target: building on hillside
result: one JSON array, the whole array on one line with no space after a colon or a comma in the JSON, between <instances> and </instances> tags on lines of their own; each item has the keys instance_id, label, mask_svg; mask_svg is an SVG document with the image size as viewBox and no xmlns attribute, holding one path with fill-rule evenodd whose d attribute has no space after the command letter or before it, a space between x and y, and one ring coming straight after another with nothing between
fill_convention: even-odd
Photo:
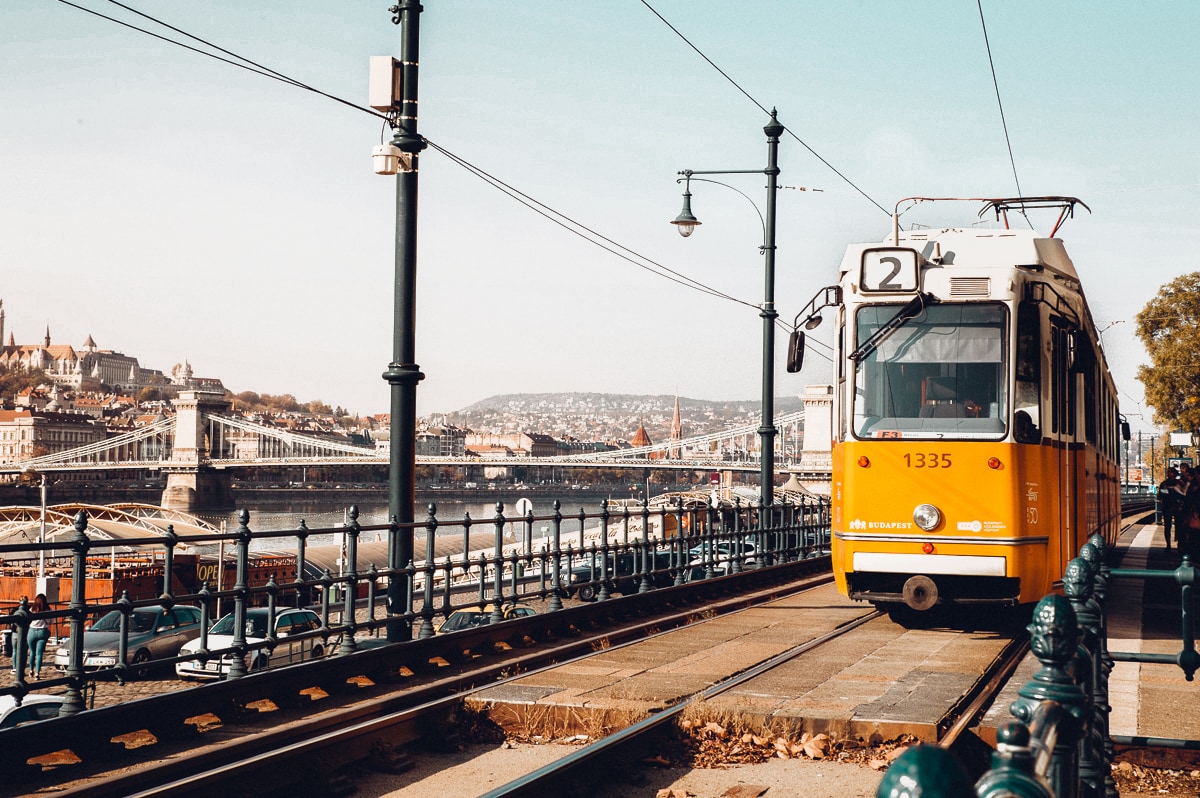
<instances>
[{"instance_id":1,"label":"building on hillside","mask_svg":"<svg viewBox=\"0 0 1200 798\"><path fill-rule=\"evenodd\" d=\"M159 370L140 367L137 358L111 350L100 349L90 334L79 350L68 344L52 344L49 325L40 344L17 344L11 330L5 340L5 312L0 298L0 341L6 341L0 348L0 368L40 369L48 375L54 384L76 390L99 390L104 386L132 395L147 387L156 387L173 394L181 390L199 389L225 391L221 381L215 378L193 378L190 365L185 368L177 366L180 374L173 372L170 379Z\"/></svg>"},{"instance_id":2,"label":"building on hillside","mask_svg":"<svg viewBox=\"0 0 1200 798\"><path fill-rule=\"evenodd\" d=\"M420 456L441 457L460 457L465 455L467 430L448 425L446 426L430 426L418 431L416 437L416 454Z\"/></svg>"},{"instance_id":3,"label":"building on hillside","mask_svg":"<svg viewBox=\"0 0 1200 798\"><path fill-rule=\"evenodd\" d=\"M84 413L71 413L21 408L13 410L0 410L0 463L7 464L68 450L105 440L108 434L104 423Z\"/></svg>"},{"instance_id":4,"label":"building on hillside","mask_svg":"<svg viewBox=\"0 0 1200 798\"><path fill-rule=\"evenodd\" d=\"M517 456L534 457L555 457L559 452L558 442L551 436L539 433L522 432L518 433L468 433L464 444L468 450L477 450L487 448L503 447L509 449Z\"/></svg>"}]
</instances>

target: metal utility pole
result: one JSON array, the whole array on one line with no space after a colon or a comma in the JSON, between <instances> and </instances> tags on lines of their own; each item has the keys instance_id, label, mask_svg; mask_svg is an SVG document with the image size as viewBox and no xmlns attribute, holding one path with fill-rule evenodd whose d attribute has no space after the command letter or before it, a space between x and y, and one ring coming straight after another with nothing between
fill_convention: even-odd
<instances>
[{"instance_id":1,"label":"metal utility pole","mask_svg":"<svg viewBox=\"0 0 1200 798\"><path fill-rule=\"evenodd\" d=\"M773 504L774 458L775 435L773 395L774 391L774 327L778 314L774 307L776 232L776 204L780 169L778 165L778 152L779 138L786 128L777 121L776 111L772 109L770 122L763 128L768 144L768 160L766 170L719 170L715 171L685 170L681 172L685 186L683 210L673 222L683 237L688 237L700 223L692 213L690 205L690 183L694 175L763 174L767 176L766 214L763 220L764 294L760 315L763 319L761 424L758 430L760 441L760 503L763 507ZM700 182L714 182L720 185L726 184L698 178Z\"/></svg>"},{"instance_id":2,"label":"metal utility pole","mask_svg":"<svg viewBox=\"0 0 1200 798\"><path fill-rule=\"evenodd\" d=\"M415 469L416 385L424 376L415 362L418 153L427 146L417 131L418 113L419 16L423 8L417 0L403 0L390 8L393 23L401 26L402 89L398 125L391 143L411 158L411 169L397 174L395 253L393 357L382 377L390 385L390 410L389 511L392 527L389 533L388 566L394 574L389 577L387 591L389 616L396 619L388 622L387 638L390 643L412 639L412 625L403 618L411 604L413 578L394 575L396 571L407 567L413 559L413 509L415 498Z\"/></svg>"}]
</instances>

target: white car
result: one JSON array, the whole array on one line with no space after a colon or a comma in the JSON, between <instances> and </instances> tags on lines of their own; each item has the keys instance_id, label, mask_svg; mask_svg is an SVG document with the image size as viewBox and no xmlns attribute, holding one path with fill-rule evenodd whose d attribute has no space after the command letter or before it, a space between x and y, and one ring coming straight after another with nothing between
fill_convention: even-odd
<instances>
[{"instance_id":1,"label":"white car","mask_svg":"<svg viewBox=\"0 0 1200 798\"><path fill-rule=\"evenodd\" d=\"M312 610L291 608L277 608L273 623L277 641L270 651L264 646L247 654L246 666L248 671L252 671L321 658L328 652L329 640L319 636L296 640L294 636L321 628L320 617ZM227 653L204 661L197 659L186 659L176 663L175 668L177 676L184 679L212 680L226 678L233 654ZM246 610L245 635L248 647L266 641L270 620L268 608L250 608ZM234 617L232 613L218 620L207 633L207 644L210 652L233 646ZM200 649L201 639L197 638L184 646L180 652L181 656L195 655Z\"/></svg>"},{"instance_id":2,"label":"white car","mask_svg":"<svg viewBox=\"0 0 1200 798\"><path fill-rule=\"evenodd\" d=\"M18 707L15 697L11 695L0 696L0 730L12 728L27 723L58 717L60 708L66 697L62 695L36 694L27 694Z\"/></svg>"}]
</instances>

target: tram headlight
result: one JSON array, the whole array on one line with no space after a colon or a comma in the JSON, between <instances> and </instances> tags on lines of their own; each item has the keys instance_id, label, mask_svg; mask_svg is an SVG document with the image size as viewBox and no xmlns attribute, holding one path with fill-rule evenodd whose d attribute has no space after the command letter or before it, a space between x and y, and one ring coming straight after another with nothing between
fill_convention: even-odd
<instances>
[{"instance_id":1,"label":"tram headlight","mask_svg":"<svg viewBox=\"0 0 1200 798\"><path fill-rule=\"evenodd\" d=\"M934 506L930 504L921 504L914 509L913 516L914 523L921 529L925 531L931 531L937 527L941 521L941 512Z\"/></svg>"}]
</instances>

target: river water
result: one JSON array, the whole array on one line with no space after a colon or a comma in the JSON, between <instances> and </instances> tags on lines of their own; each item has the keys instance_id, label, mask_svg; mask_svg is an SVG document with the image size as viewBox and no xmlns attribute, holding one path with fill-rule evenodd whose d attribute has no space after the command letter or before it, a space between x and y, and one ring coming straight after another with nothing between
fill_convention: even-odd
<instances>
[{"instance_id":1,"label":"river water","mask_svg":"<svg viewBox=\"0 0 1200 798\"><path fill-rule=\"evenodd\" d=\"M290 532L298 528L301 520L309 530L328 529L340 526L348 521L350 503L338 503L335 496L324 500L279 502L266 502L261 505L245 507L250 513L249 528L255 532L273 531ZM461 536L464 516L469 513L472 523L472 540L478 535L486 535L494 529L497 501L477 502L439 499L437 503L438 535ZM524 504L519 506L520 501L529 501L535 518L533 538L549 537L554 509L554 498L527 499L517 494L502 494L496 498L504 504L505 532L509 537L523 533ZM562 535L578 534L580 510L591 516L599 513L604 495L580 494L560 501L563 516ZM357 502L359 524L363 527L386 524L388 520L387 502ZM240 509L218 512L195 512L196 516L228 531L234 531L239 523ZM257 539L250 548L261 549L295 546L289 538ZM327 545L339 543L342 535L335 533L311 535L309 545ZM386 539L386 530L363 531L360 540L364 542ZM428 518L428 504L419 502L414 518L419 524ZM585 525L590 529L598 525L598 520L589 518ZM414 538L424 540L423 530L417 528Z\"/></svg>"}]
</instances>

